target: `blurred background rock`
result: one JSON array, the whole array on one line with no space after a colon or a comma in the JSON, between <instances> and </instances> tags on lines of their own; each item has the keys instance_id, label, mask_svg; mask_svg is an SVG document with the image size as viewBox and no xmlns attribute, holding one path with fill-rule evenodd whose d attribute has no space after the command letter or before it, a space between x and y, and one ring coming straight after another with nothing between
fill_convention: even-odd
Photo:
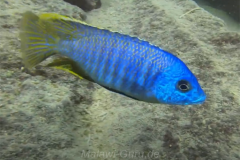
<instances>
[{"instance_id":1,"label":"blurred background rock","mask_svg":"<svg viewBox=\"0 0 240 160\"><path fill-rule=\"evenodd\" d=\"M69 3L73 5L75 5L79 7L85 11L92 11L90 10L96 9L101 7L101 1L99 0L64 0L64 1Z\"/></svg>"},{"instance_id":2,"label":"blurred background rock","mask_svg":"<svg viewBox=\"0 0 240 160\"><path fill-rule=\"evenodd\" d=\"M218 17L225 21L229 29L236 31L240 31L240 0L194 0L199 6L205 9L205 10Z\"/></svg>"}]
</instances>

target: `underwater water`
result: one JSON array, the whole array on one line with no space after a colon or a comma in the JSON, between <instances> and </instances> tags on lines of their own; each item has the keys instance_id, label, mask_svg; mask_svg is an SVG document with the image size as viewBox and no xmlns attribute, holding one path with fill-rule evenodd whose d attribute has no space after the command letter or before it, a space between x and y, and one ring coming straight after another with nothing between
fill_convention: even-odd
<instances>
[{"instance_id":1,"label":"underwater water","mask_svg":"<svg viewBox=\"0 0 240 160\"><path fill-rule=\"evenodd\" d=\"M140 160L236 160L240 159L240 51L240 33L238 27L228 27L233 25L239 26L238 22L226 16L222 17L219 12L209 8L190 0L101 0L101 4L95 0L85 0L87 11L82 9L63 0L0 0L0 120L0 160ZM22 14L29 11L39 14L46 12L53 12L82 20L91 25L139 37L172 53L180 58L196 76L207 97L206 101L202 104L185 106L164 104L156 104L138 101L108 90L95 83L77 77L67 72L44 66L55 58L51 57L31 70L26 69L23 63L21 55L21 42L19 36Z\"/></svg>"}]
</instances>

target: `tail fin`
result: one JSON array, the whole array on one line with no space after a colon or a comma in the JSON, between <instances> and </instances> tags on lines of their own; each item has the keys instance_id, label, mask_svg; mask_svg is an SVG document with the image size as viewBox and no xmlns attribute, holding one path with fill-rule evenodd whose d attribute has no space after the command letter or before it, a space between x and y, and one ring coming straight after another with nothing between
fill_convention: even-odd
<instances>
[{"instance_id":1,"label":"tail fin","mask_svg":"<svg viewBox=\"0 0 240 160\"><path fill-rule=\"evenodd\" d=\"M53 27L49 21L40 19L38 16L31 12L27 12L23 14L23 16L20 28L21 32L20 33L21 45L22 57L24 65L28 68L34 67L34 66L56 53L57 53L57 44L59 40L59 38Z\"/></svg>"}]
</instances>

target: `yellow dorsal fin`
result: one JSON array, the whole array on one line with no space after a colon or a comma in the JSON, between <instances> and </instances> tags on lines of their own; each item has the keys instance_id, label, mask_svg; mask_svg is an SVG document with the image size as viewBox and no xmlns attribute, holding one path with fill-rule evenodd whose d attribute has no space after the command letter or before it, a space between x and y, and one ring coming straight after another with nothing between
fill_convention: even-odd
<instances>
[{"instance_id":1,"label":"yellow dorsal fin","mask_svg":"<svg viewBox=\"0 0 240 160\"><path fill-rule=\"evenodd\" d=\"M39 18L43 20L46 20L58 22L58 21L65 22L65 24L67 24L71 23L71 25L75 24L75 27L81 25L81 24L87 26L93 27L104 30L108 30L112 32L117 32L115 31L114 31L100 27L89 24L85 22L71 17L60 15L56 13L43 13L39 15ZM73 23L74 22L76 23Z\"/></svg>"},{"instance_id":2,"label":"yellow dorsal fin","mask_svg":"<svg viewBox=\"0 0 240 160\"><path fill-rule=\"evenodd\" d=\"M88 23L83 22L83 21L72 18L66 16L60 15L56 13L43 13L39 15L39 19L45 21L50 22L54 27L59 37L61 37L62 41L64 39L74 40L79 39L86 36L89 31L83 26L90 26L86 24Z\"/></svg>"},{"instance_id":3,"label":"yellow dorsal fin","mask_svg":"<svg viewBox=\"0 0 240 160\"><path fill-rule=\"evenodd\" d=\"M79 20L69 17L57 14L58 13L43 13L39 15L39 18L43 20L62 20L76 22L81 23L86 25L88 24L84 22L80 20Z\"/></svg>"}]
</instances>

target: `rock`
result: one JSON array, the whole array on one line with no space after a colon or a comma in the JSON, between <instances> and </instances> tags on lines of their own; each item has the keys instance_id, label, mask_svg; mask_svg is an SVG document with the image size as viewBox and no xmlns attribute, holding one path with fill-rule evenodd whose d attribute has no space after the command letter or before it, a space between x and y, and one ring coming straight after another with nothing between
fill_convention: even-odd
<instances>
[{"instance_id":1,"label":"rock","mask_svg":"<svg viewBox=\"0 0 240 160\"><path fill-rule=\"evenodd\" d=\"M216 0L218 1L214 0L193 0L198 3L199 3L199 2L208 4L210 6L217 9L224 11L231 17L237 21L240 22L240 14L239 10L240 4L240 0L227 0L229 1L223 0Z\"/></svg>"},{"instance_id":2,"label":"rock","mask_svg":"<svg viewBox=\"0 0 240 160\"><path fill-rule=\"evenodd\" d=\"M94 9L100 8L101 6L101 1L99 0L64 0L64 1L69 3L73 5L75 5L84 10L85 11L90 11Z\"/></svg>"}]
</instances>

